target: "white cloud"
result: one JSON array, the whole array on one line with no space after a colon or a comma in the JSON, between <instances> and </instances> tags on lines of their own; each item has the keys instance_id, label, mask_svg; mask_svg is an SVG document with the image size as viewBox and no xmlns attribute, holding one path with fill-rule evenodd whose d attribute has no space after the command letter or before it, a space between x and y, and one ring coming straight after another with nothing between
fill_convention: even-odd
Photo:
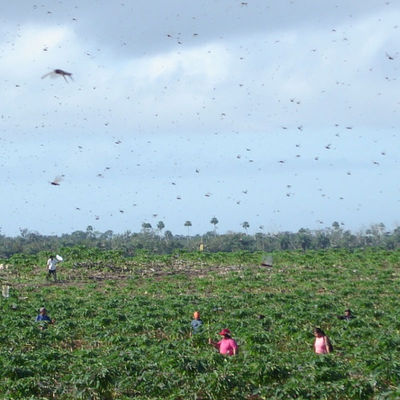
<instances>
[{"instance_id":1,"label":"white cloud","mask_svg":"<svg viewBox=\"0 0 400 400\"><path fill-rule=\"evenodd\" d=\"M128 77L132 77L141 87L145 87L149 84L170 84L182 80L186 82L190 82L195 83L197 87L207 89L216 81L222 81L227 78L232 56L220 45L215 44L185 49L180 52L172 51L151 56L145 56L139 59L133 59L122 67L122 76Z\"/></svg>"},{"instance_id":2,"label":"white cloud","mask_svg":"<svg viewBox=\"0 0 400 400\"><path fill-rule=\"evenodd\" d=\"M36 9L28 25L3 27L0 70L0 88L5 99L1 113L0 173L9 179L10 199L2 199L2 208L24 213L27 228L42 230L42 223L29 208L33 199L44 206L55 193L58 197L54 212L61 231L69 230L71 204L92 212L76 214L75 226L92 223L96 212L105 228L117 231L145 218L142 213L159 212L168 216L172 230L183 229L184 219L206 218L202 230L212 229L209 220L213 214L237 225L222 228L237 230L240 222L252 215L251 226L266 223L291 229L300 211L306 227L308 219L329 220L332 210L339 210L335 219L351 218L359 199L356 182L374 177L371 196L363 195L362 201L368 211L353 218L360 221L377 208L370 199L398 190L395 178L390 172L399 149L393 135L398 126L398 82L385 79L397 78L398 13L388 7L386 12L366 14L365 7L352 2L352 17L347 10L329 8L332 14L326 22L327 2L308 2L299 19L297 4L271 6L267 11L264 2L255 2L243 8L222 0L217 6L222 19L215 18L214 7L204 7L195 15L184 9L178 19L175 12L153 14L154 22L150 30L146 20L137 19L133 27L127 8L118 6L119 15L109 22L109 9L98 7L93 25L80 24L91 16L89 9L76 9L74 26L56 17L64 6ZM54 67L73 73L74 82L39 78ZM47 182L56 175L65 173L66 179L57 191ZM129 210L133 202L139 203L146 211ZM31 23L40 11L44 25ZM6 232L16 223L11 217L4 226ZM119 215L105 220L110 208ZM375 11L377 2L369 1L367 6ZM166 38L167 29L174 32L174 38ZM395 55L395 60L388 60L384 52ZM290 198L287 194L286 184L292 185ZM336 194L346 199L336 204ZM117 212L119 207L127 209L125 214ZM187 213L180 223L181 209ZM118 25L120 19L125 24L122 30ZM165 17L160 27L156 21Z\"/></svg>"},{"instance_id":3,"label":"white cloud","mask_svg":"<svg viewBox=\"0 0 400 400\"><path fill-rule=\"evenodd\" d=\"M43 64L45 64L44 49L57 50L57 46L65 46L68 41L73 39L73 33L65 27L51 27L45 28L29 24L20 28L15 36L0 45L0 50L3 54L2 61L0 65L0 70L3 76L7 76L10 78L26 78L31 74L32 68L36 69L39 64L39 68L43 68ZM68 53L70 49L66 49Z\"/></svg>"}]
</instances>

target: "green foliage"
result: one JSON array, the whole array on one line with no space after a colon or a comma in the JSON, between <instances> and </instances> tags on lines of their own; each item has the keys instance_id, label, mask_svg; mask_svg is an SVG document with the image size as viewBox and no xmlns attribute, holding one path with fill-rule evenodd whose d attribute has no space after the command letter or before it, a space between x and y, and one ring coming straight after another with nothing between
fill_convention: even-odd
<instances>
[{"instance_id":1,"label":"green foliage","mask_svg":"<svg viewBox=\"0 0 400 400\"><path fill-rule=\"evenodd\" d=\"M157 255L143 248L128 258L122 252L81 246L59 249L66 261L59 266L60 282L45 282L43 266L49 253L13 256L7 269L2 270L0 277L11 285L10 298L1 300L0 343L0 394L6 399L129 399L270 399L394 399L399 397L400 365L397 354L400 349L398 295L400 252L378 249L350 251L342 249L273 252L273 268L259 267L264 253L241 250L234 253L216 253L177 251L170 255ZM239 355L225 358L208 344L208 336L217 341L219 330L230 328L239 345ZM335 352L323 357L312 352L313 326L321 326L331 338ZM194 310L200 311L205 326L201 334L190 335L190 322ZM38 308L45 305L56 324L34 323ZM357 317L349 321L338 320L337 315L350 306Z\"/></svg>"},{"instance_id":2,"label":"green foliage","mask_svg":"<svg viewBox=\"0 0 400 400\"><path fill-rule=\"evenodd\" d=\"M86 249L88 256L91 250L97 251L115 250L127 257L135 257L137 252L142 250L154 255L166 254L170 255L182 250L193 251L203 245L208 253L245 251L256 252L271 252L279 250L301 250L306 253L312 250L341 249L353 250L371 248L378 248L390 250L395 250L400 247L400 229L396 228L390 233L383 224L371 225L370 229L354 234L348 230L344 231L339 223L334 222L331 227L315 230L301 229L296 233L286 232L270 233L258 232L253 235L246 234L251 224L246 221L241 224L246 233L229 232L217 235L218 219L214 216L210 222L214 227L213 231L200 235L190 236L190 230L192 223L188 220L183 225L188 228L187 235L175 235L169 230L164 231L165 225L163 221L158 221L156 229L148 222L143 222L141 231L136 233L130 231L120 234L115 234L109 230L103 233L95 230L92 226L88 226L85 231L76 231L71 234L64 234L60 236L45 236L21 228L19 237L8 237L0 234L0 258L7 260L15 254L24 258L33 255L37 255L45 252L46 256L56 252L71 255L78 250L82 255ZM25 261L15 259L16 263ZM263 231L263 225L258 228Z\"/></svg>"}]
</instances>

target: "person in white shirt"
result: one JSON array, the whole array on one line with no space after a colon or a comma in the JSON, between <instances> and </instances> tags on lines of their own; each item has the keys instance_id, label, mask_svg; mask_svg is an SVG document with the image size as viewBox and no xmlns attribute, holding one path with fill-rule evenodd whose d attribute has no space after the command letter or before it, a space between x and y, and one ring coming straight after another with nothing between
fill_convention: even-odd
<instances>
[{"instance_id":1,"label":"person in white shirt","mask_svg":"<svg viewBox=\"0 0 400 400\"><path fill-rule=\"evenodd\" d=\"M48 273L47 278L48 280L53 274L54 278L54 281L57 281L56 269L56 265L58 262L58 261L54 256L50 256L50 257L47 262Z\"/></svg>"}]
</instances>

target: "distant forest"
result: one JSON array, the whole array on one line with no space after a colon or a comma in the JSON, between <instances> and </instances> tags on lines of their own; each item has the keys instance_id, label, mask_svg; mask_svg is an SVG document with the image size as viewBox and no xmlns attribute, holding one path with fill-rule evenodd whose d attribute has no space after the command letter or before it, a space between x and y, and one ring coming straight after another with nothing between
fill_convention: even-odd
<instances>
[{"instance_id":1,"label":"distant forest","mask_svg":"<svg viewBox=\"0 0 400 400\"><path fill-rule=\"evenodd\" d=\"M284 250L301 250L305 252L311 249L345 248L349 250L370 247L379 247L390 250L400 247L400 226L392 231L388 231L383 223L371 225L368 229L354 233L349 230L344 230L338 222L334 222L331 227L317 230L301 229L297 233L290 232L268 233L263 231L263 227L259 227L261 231L253 235L247 234L247 230L250 226L248 222L244 222L242 226L245 232L237 232L229 231L223 234L217 234L218 220L214 217L210 222L215 226L213 230L201 235L190 236L191 222L187 220L184 225L188 230L187 235L175 235L169 230L164 230L164 224L161 220L154 229L150 223L143 223L141 231L136 233L130 231L120 234L115 234L110 230L103 232L95 231L92 226L88 226L85 231L76 231L70 234L46 236L27 229L20 229L20 235L13 237L9 237L0 234L0 259L7 259L18 253L31 254L36 254L43 251L56 252L63 248L81 246L103 250L117 250L127 257L135 256L135 251L145 250L154 254L170 254L179 250L193 251L200 250L208 252L260 251L269 252Z\"/></svg>"}]
</instances>

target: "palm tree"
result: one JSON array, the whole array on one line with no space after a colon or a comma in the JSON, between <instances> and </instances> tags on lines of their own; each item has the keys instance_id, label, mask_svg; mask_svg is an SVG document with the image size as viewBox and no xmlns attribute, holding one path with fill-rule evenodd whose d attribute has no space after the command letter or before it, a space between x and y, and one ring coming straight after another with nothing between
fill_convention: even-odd
<instances>
[{"instance_id":1,"label":"palm tree","mask_svg":"<svg viewBox=\"0 0 400 400\"><path fill-rule=\"evenodd\" d=\"M332 227L336 230L338 230L340 227L339 223L336 221L332 223Z\"/></svg>"},{"instance_id":2,"label":"palm tree","mask_svg":"<svg viewBox=\"0 0 400 400\"><path fill-rule=\"evenodd\" d=\"M142 229L144 233L150 233L148 232L152 229L152 225L149 223L142 223Z\"/></svg>"},{"instance_id":3,"label":"palm tree","mask_svg":"<svg viewBox=\"0 0 400 400\"><path fill-rule=\"evenodd\" d=\"M186 221L184 225L184 226L188 228L188 237L190 234L190 228L192 225L191 221Z\"/></svg>"},{"instance_id":4,"label":"palm tree","mask_svg":"<svg viewBox=\"0 0 400 400\"><path fill-rule=\"evenodd\" d=\"M189 245L190 229L190 228L192 225L191 221L186 221L184 225L184 226L188 228L187 243L187 245Z\"/></svg>"},{"instance_id":5,"label":"palm tree","mask_svg":"<svg viewBox=\"0 0 400 400\"><path fill-rule=\"evenodd\" d=\"M160 241L162 237L162 231L165 227L165 223L164 225L163 221L159 221L157 225L157 229L159 230L160 236Z\"/></svg>"},{"instance_id":6,"label":"palm tree","mask_svg":"<svg viewBox=\"0 0 400 400\"><path fill-rule=\"evenodd\" d=\"M245 229L247 235L247 230L250 226L248 222L246 221L245 221L241 224L244 229Z\"/></svg>"},{"instance_id":7,"label":"palm tree","mask_svg":"<svg viewBox=\"0 0 400 400\"><path fill-rule=\"evenodd\" d=\"M159 221L157 224L157 227L160 232L161 234L162 232L162 231L165 227L165 223L164 225L163 221Z\"/></svg>"},{"instance_id":8,"label":"palm tree","mask_svg":"<svg viewBox=\"0 0 400 400\"><path fill-rule=\"evenodd\" d=\"M218 220L215 216L211 219L210 223L214 225L214 233L216 236L216 232L217 226L216 226L219 222Z\"/></svg>"},{"instance_id":9,"label":"palm tree","mask_svg":"<svg viewBox=\"0 0 400 400\"><path fill-rule=\"evenodd\" d=\"M86 232L86 237L90 239L93 239L94 237L94 230L92 226L90 224L88 227L87 225ZM21 234L22 236L22 233Z\"/></svg>"}]
</instances>

